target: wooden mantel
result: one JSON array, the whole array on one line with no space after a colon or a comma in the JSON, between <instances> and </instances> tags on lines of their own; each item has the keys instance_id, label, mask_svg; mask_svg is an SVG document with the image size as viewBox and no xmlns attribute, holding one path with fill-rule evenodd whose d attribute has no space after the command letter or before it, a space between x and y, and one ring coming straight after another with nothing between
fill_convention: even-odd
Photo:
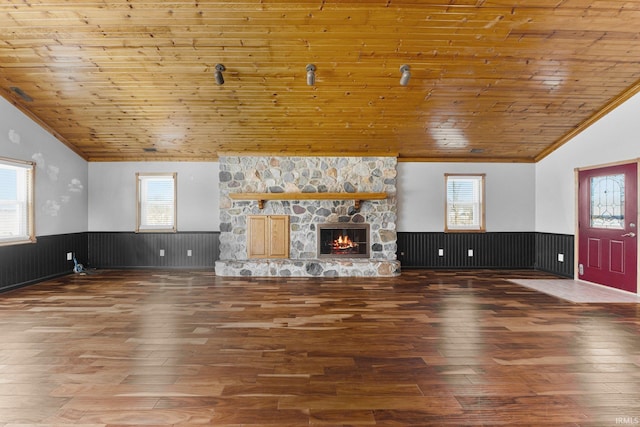
<instances>
[{"instance_id":1,"label":"wooden mantel","mask_svg":"<svg viewBox=\"0 0 640 427\"><path fill-rule=\"evenodd\" d=\"M264 209L264 202L270 200L354 200L355 204L355 209L359 209L362 200L382 200L388 197L387 193L381 192L355 192L351 193L343 192L328 192L320 193L316 192L304 193L284 192L282 193L229 193L229 197L234 200L257 200L259 209Z\"/></svg>"}]
</instances>

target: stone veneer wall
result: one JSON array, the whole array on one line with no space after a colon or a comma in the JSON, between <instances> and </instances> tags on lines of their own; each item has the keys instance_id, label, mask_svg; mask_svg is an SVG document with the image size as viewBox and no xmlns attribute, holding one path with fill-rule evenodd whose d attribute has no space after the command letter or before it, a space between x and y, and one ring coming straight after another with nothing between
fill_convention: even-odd
<instances>
[{"instance_id":1,"label":"stone veneer wall","mask_svg":"<svg viewBox=\"0 0 640 427\"><path fill-rule=\"evenodd\" d=\"M296 157L222 156L220 160L220 259L216 265L216 273L220 275L307 275L312 276L327 275L394 275L399 273L399 264L396 260L396 173L397 159L393 157ZM320 223L349 223L365 222L370 224L371 260L317 260L317 236L316 225ZM290 216L290 261L276 260L247 260L247 215L285 214ZM264 209L260 210L256 201L235 201L229 198L229 193L261 193L386 192L389 198L382 200L363 200L359 210L355 210L353 200L340 201L326 200L305 200L265 201Z\"/></svg>"}]
</instances>

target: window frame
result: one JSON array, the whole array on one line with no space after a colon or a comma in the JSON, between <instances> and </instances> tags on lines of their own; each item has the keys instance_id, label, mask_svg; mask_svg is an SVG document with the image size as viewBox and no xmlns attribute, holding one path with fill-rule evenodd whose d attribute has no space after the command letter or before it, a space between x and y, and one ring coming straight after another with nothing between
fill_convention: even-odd
<instances>
[{"instance_id":1,"label":"window frame","mask_svg":"<svg viewBox=\"0 0 640 427\"><path fill-rule=\"evenodd\" d=\"M0 237L0 246L7 246L11 245L35 243L37 241L35 233L35 174L36 166L35 162L29 161L25 161L4 157L0 157L0 164L15 168L20 168L25 170L26 174L26 181L24 184L26 194L24 194L24 204L26 202L24 224L26 228L26 233L19 235L14 238L4 238Z\"/></svg>"},{"instance_id":2,"label":"window frame","mask_svg":"<svg viewBox=\"0 0 640 427\"><path fill-rule=\"evenodd\" d=\"M445 188L445 198L444 202L445 216L444 220L445 232L454 233L481 233L486 232L486 217L485 213L486 209L486 198L485 183L486 173L476 174L445 173L445 178L444 182ZM479 181L478 190L478 215L479 223L468 227L456 226L449 223L449 213L450 209L449 196L449 181L456 178L461 179L475 179Z\"/></svg>"},{"instance_id":3,"label":"window frame","mask_svg":"<svg viewBox=\"0 0 640 427\"><path fill-rule=\"evenodd\" d=\"M136 233L173 233L177 232L177 173L157 173L137 172L136 177ZM173 224L169 227L152 227L142 224L143 214L142 216L143 206L143 202L141 199L143 193L142 188L143 182L148 179L152 179L163 178L170 178L173 182Z\"/></svg>"}]
</instances>

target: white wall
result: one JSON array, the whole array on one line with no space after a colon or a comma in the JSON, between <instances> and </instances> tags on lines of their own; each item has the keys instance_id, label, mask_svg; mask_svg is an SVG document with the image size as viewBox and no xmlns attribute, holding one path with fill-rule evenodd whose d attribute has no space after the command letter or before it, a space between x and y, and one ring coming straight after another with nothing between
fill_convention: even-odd
<instances>
[{"instance_id":1,"label":"white wall","mask_svg":"<svg viewBox=\"0 0 640 427\"><path fill-rule=\"evenodd\" d=\"M87 231L88 217L87 211L88 189L88 167L87 162L21 112L5 99L0 97L0 156L19 160L36 162L35 213L36 218L35 227L36 236L63 234Z\"/></svg>"},{"instance_id":2,"label":"white wall","mask_svg":"<svg viewBox=\"0 0 640 427\"><path fill-rule=\"evenodd\" d=\"M486 227L488 232L533 231L535 226L534 206L535 182L535 164L490 163L411 163L399 162L398 167L398 231L411 232L444 232L445 173L486 173L485 181L486 201Z\"/></svg>"},{"instance_id":3,"label":"white wall","mask_svg":"<svg viewBox=\"0 0 640 427\"><path fill-rule=\"evenodd\" d=\"M536 218L536 231L541 232L568 234L575 234L575 180L574 169L577 168L635 159L640 157L640 94L637 94L626 102L545 158L536 164L535 206Z\"/></svg>"},{"instance_id":4,"label":"white wall","mask_svg":"<svg viewBox=\"0 0 640 427\"><path fill-rule=\"evenodd\" d=\"M89 231L135 231L136 221L136 172L163 172L170 173L177 172L177 223L178 231L219 231L219 164L215 162L91 162L89 166Z\"/></svg>"}]
</instances>

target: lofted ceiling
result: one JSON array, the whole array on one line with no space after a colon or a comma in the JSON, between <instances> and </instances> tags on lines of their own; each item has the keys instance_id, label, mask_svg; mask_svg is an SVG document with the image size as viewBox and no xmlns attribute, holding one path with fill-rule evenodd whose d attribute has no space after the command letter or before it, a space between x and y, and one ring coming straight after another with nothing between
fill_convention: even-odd
<instances>
[{"instance_id":1,"label":"lofted ceiling","mask_svg":"<svg viewBox=\"0 0 640 427\"><path fill-rule=\"evenodd\" d=\"M317 155L397 155L400 161L481 161L536 162L640 89L640 0L363 0L349 1L297 0L293 1L135 0L3 0L0 6L0 93L88 161L215 160L220 154ZM407 86L400 85L400 66L409 64L411 76ZM225 65L224 84L215 83L215 64ZM315 83L308 86L306 65L316 66Z\"/></svg>"}]
</instances>

